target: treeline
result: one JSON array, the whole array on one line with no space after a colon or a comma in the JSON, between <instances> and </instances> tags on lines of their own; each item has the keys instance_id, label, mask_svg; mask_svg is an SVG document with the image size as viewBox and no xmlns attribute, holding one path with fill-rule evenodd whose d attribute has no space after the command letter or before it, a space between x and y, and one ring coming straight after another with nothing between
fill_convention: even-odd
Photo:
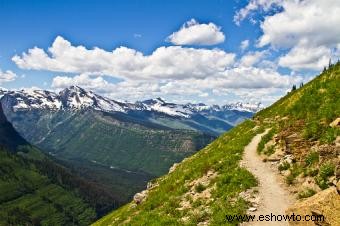
<instances>
[{"instance_id":1,"label":"treeline","mask_svg":"<svg viewBox=\"0 0 340 226\"><path fill-rule=\"evenodd\" d=\"M332 63L331 59L330 58L328 68L325 66L323 70L323 72L325 72L329 69L331 69L335 67L340 66L340 60L338 59L339 60L335 63Z\"/></svg>"},{"instance_id":2,"label":"treeline","mask_svg":"<svg viewBox=\"0 0 340 226\"><path fill-rule=\"evenodd\" d=\"M322 72L323 73L324 73L328 70L331 70L339 66L340 66L340 61L339 59L336 63L332 63L331 59L330 58L328 67L325 66ZM294 84L292 87L291 91L294 91L298 89L296 85ZM300 87L301 89L304 85L304 83L300 83L299 89Z\"/></svg>"}]
</instances>

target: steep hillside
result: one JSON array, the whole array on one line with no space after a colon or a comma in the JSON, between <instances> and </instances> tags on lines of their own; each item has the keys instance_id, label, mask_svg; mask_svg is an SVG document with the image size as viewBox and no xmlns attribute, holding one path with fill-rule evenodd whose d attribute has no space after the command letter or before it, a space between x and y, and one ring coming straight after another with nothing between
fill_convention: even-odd
<instances>
[{"instance_id":1,"label":"steep hillside","mask_svg":"<svg viewBox=\"0 0 340 226\"><path fill-rule=\"evenodd\" d=\"M21 145L20 149L28 154L31 151L37 152L37 150L33 150L29 147L27 142L15 131L10 123L6 119L0 106L0 124L1 138L0 143L2 147L0 149L0 189L1 193L0 204L0 225L36 225L40 224L45 225L60 225L69 223L73 221L79 225L85 225L94 219L96 214L92 208L79 197L76 193L65 190L62 186L54 183L41 173L33 162L16 154L17 148Z\"/></svg>"},{"instance_id":2,"label":"steep hillside","mask_svg":"<svg viewBox=\"0 0 340 226\"><path fill-rule=\"evenodd\" d=\"M0 144L0 225L87 225L102 215L115 208L122 202L119 195L116 196L109 190L99 186L95 183L87 181L75 175L68 169L56 163L47 157L37 149L29 145L13 128L4 115L0 104L0 134L1 132Z\"/></svg>"},{"instance_id":3,"label":"steep hillside","mask_svg":"<svg viewBox=\"0 0 340 226\"><path fill-rule=\"evenodd\" d=\"M51 113L33 111L17 113L16 118L12 120L17 127L21 127L21 133L26 134L25 138L33 143L50 155L57 159L62 160L62 164L72 168L78 175L105 186L120 197L122 202L128 202L136 192L143 190L149 180L165 173L174 162L179 162L184 158L192 154L213 140L213 136L186 130L176 130L146 122L133 123L132 119L121 113L106 113L95 111L84 111L75 113L63 111Z\"/></svg>"},{"instance_id":4,"label":"steep hillside","mask_svg":"<svg viewBox=\"0 0 340 226\"><path fill-rule=\"evenodd\" d=\"M28 144L28 142L21 137L13 127L11 123L8 122L4 114L3 115L3 110L1 104L0 105L0 144L2 147L12 151L15 151L19 146Z\"/></svg>"},{"instance_id":5,"label":"steep hillside","mask_svg":"<svg viewBox=\"0 0 340 226\"><path fill-rule=\"evenodd\" d=\"M86 225L96 218L96 213L81 197L74 192L69 191L61 186L51 181L38 170L35 165L19 156L8 153L5 149L0 149L0 190L1 194L0 203L0 225L67 225L73 222L77 225Z\"/></svg>"},{"instance_id":6,"label":"steep hillside","mask_svg":"<svg viewBox=\"0 0 340 226\"><path fill-rule=\"evenodd\" d=\"M136 172L139 171L152 175L162 175L175 162L179 161L203 147L214 138L204 134L186 130L175 130L150 123L145 122L133 123L132 119L121 113L106 113L95 111L84 111L75 113L62 111L54 113L50 113L33 111L17 114L13 120L15 127L21 127L21 133L24 134L26 139L35 144L55 157L60 159L85 161L99 164L108 168L117 168Z\"/></svg>"},{"instance_id":7,"label":"steep hillside","mask_svg":"<svg viewBox=\"0 0 340 226\"><path fill-rule=\"evenodd\" d=\"M336 65L333 65L312 81L298 89L294 90L270 107L256 114L253 120L246 121L221 136L209 145L191 157L174 166L168 174L151 182L146 190L136 195L133 202L115 211L98 221L93 225L198 225L237 225L239 221L228 222L226 216L228 214L244 214L250 205L239 193L257 185L256 179L246 170L238 165L245 147L255 135L269 128L269 133L263 137L258 147L258 152L267 155L267 159L273 162L286 178L287 183L292 185L296 190L298 198L305 198L321 190L334 185L339 181L339 160L339 140L340 130L339 126L340 106L340 62ZM314 181L315 190L303 188L302 184L310 180Z\"/></svg>"},{"instance_id":8,"label":"steep hillside","mask_svg":"<svg viewBox=\"0 0 340 226\"><path fill-rule=\"evenodd\" d=\"M337 183L340 175L340 164L338 156L340 155L340 66L339 61L336 65L332 65L319 76L312 81L296 90L291 91L288 95L277 102L271 107L260 112L256 115L255 120L271 129L270 133L264 137L257 151L267 156L267 160L276 162L278 169L285 178L287 184L291 185L292 191L298 195L298 198L305 198L310 196Z\"/></svg>"}]
</instances>

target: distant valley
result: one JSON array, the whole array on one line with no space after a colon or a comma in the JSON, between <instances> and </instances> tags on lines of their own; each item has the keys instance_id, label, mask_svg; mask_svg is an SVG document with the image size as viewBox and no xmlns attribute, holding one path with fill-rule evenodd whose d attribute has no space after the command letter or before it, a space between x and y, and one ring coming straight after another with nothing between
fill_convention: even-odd
<instances>
[{"instance_id":1,"label":"distant valley","mask_svg":"<svg viewBox=\"0 0 340 226\"><path fill-rule=\"evenodd\" d=\"M108 211L118 206L120 202L120 197L104 187L88 181L74 174L68 169L42 153L40 150L32 146L16 132L3 113L2 107L0 105L0 215L0 225L25 225L29 226L44 225L87 225Z\"/></svg>"},{"instance_id":2,"label":"distant valley","mask_svg":"<svg viewBox=\"0 0 340 226\"><path fill-rule=\"evenodd\" d=\"M127 202L137 192L143 189L149 180L159 176L165 174L174 163L179 162L204 147L219 135L251 116L261 108L261 104L245 104L239 103L221 106L208 106L204 104L179 104L169 103L160 98L132 103L116 101L99 95L76 86L72 86L57 93L41 90L1 91L3 108L6 116L13 126L26 140L40 148L61 164L72 170L75 174L97 184L101 184L105 189L110 189L114 194L118 194L122 203Z\"/></svg>"}]
</instances>

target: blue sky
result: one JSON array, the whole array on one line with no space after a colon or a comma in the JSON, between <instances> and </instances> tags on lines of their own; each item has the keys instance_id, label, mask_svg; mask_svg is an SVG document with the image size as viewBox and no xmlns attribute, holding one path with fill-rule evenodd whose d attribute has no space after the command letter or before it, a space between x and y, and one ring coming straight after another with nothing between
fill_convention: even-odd
<instances>
[{"instance_id":1,"label":"blue sky","mask_svg":"<svg viewBox=\"0 0 340 226\"><path fill-rule=\"evenodd\" d=\"M257 0L175 0L167 1L145 0L117 0L113 1L67 0L36 1L30 0L0 0L0 67L1 71L0 86L9 89L14 89L35 87L45 89L59 90L69 85L79 85L113 98L132 100L161 96L172 101L185 102L189 101L194 102L221 103L239 101L259 101L270 103L286 92L295 83L308 80L319 71L329 58L337 58L339 54L339 40L337 31L331 33L327 39L311 44L309 33L292 29L284 29L285 25L289 27L294 19L290 15L295 9L306 9L306 13L302 10L299 20L310 20L310 10L318 6L321 13L325 13L327 9L322 1L310 0L305 3L286 3L290 1L274 0L265 1ZM48 50L56 41L59 36L58 51L62 51L66 55L57 59ZM29 54L29 49L36 47L48 54L43 59ZM307 22L299 26L310 27L311 33L324 28L319 23L315 28ZM101 51L98 60L94 60L91 50L96 47ZM300 60L299 55L318 52L310 59ZM121 46L126 47L128 51L118 51L112 56L108 55ZM131 50L143 54L142 58L126 53ZM334 1L335 7L330 11L336 15L340 4ZM80 46L88 50L81 53L71 48ZM242 42L250 44L243 50L240 46ZM280 13L284 19L282 23L276 18ZM189 62L200 62L191 67ZM274 26L284 26L275 31ZM176 33L171 42L170 35ZM157 55L159 48L164 50ZM295 37L285 39L279 37ZM12 59L17 54L17 60Z\"/></svg>"}]
</instances>

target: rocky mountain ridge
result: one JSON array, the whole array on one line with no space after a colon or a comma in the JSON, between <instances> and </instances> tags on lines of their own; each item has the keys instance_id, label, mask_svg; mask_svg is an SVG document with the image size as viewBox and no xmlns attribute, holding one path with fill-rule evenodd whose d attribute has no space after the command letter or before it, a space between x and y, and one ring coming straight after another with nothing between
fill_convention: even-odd
<instances>
[{"instance_id":1,"label":"rocky mountain ridge","mask_svg":"<svg viewBox=\"0 0 340 226\"><path fill-rule=\"evenodd\" d=\"M262 109L263 105L260 103L243 103L239 102L221 106L217 105L208 106L208 105L202 103L194 104L190 103L184 104L180 104L170 103L161 98L151 99L142 101L138 101L134 103L117 101L102 96L77 86L71 86L57 93L45 90L35 90L27 89L15 91L4 90L0 90L0 96L5 96L6 101L13 107L13 111L37 110L45 109L57 111L58 110L78 110L87 108L107 112L123 112L125 113L129 111L152 111L166 114L167 115L177 117L190 118L194 113L199 113L231 111L233 110L237 111L254 113Z\"/></svg>"}]
</instances>

